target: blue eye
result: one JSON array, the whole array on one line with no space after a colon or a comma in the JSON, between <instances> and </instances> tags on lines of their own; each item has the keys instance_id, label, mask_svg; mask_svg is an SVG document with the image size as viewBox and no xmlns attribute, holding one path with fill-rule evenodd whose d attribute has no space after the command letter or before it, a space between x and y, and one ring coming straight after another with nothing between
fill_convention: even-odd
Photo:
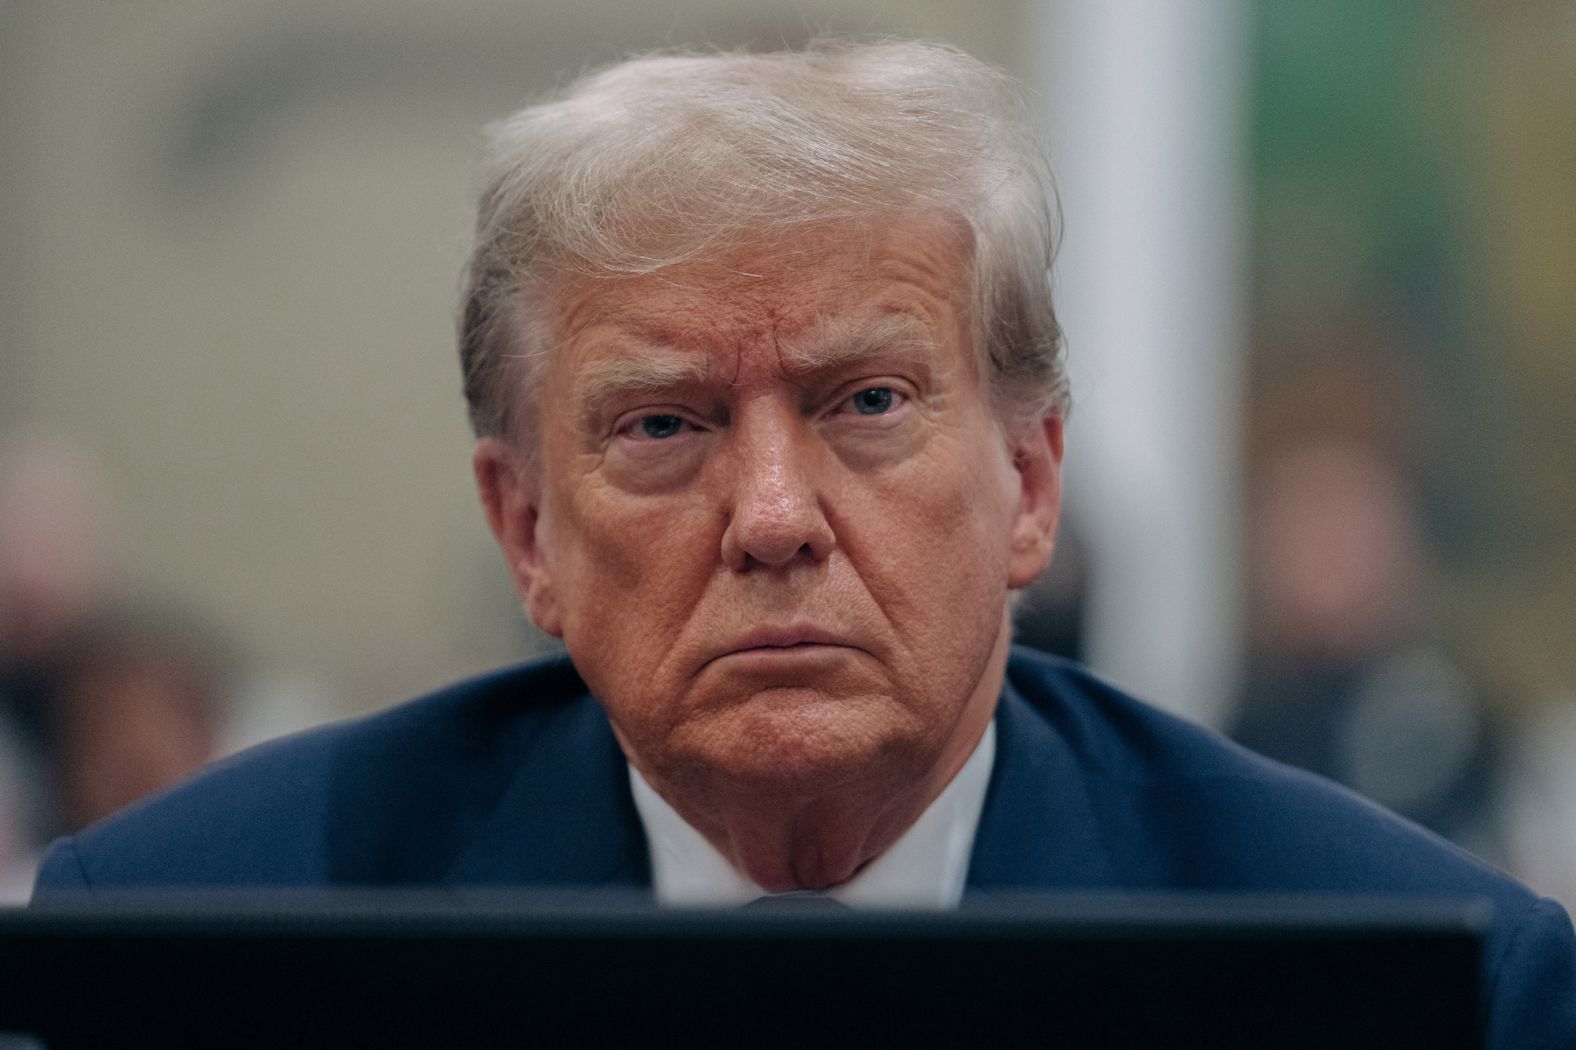
<instances>
[{"instance_id":1,"label":"blue eye","mask_svg":"<svg viewBox=\"0 0 1576 1050\"><path fill-rule=\"evenodd\" d=\"M641 417L640 424L642 431L648 438L661 439L672 437L679 433L683 426L683 420L680 416L669 414L657 414Z\"/></svg>"},{"instance_id":2,"label":"blue eye","mask_svg":"<svg viewBox=\"0 0 1576 1050\"><path fill-rule=\"evenodd\" d=\"M896 395L891 388L875 387L860 391L852 396L851 401L856 412L862 415L877 415L890 411L895 402Z\"/></svg>"}]
</instances>

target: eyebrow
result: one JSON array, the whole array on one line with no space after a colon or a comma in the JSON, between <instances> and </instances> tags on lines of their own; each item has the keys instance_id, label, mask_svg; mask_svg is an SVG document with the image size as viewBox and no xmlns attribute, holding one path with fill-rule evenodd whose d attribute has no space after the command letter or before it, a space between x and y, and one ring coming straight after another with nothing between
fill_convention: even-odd
<instances>
[{"instance_id":1,"label":"eyebrow","mask_svg":"<svg viewBox=\"0 0 1576 1050\"><path fill-rule=\"evenodd\" d=\"M635 355L604 358L587 363L580 372L580 385L591 397L601 396L604 391L651 391L705 380L709 370L707 360L703 355L669 351L657 353L648 352Z\"/></svg>"},{"instance_id":2,"label":"eyebrow","mask_svg":"<svg viewBox=\"0 0 1576 1050\"><path fill-rule=\"evenodd\" d=\"M806 333L779 342L778 349L785 368L796 374L832 370L867 359L894 353L906 354L927 360L935 353L937 340L928 325L911 314L895 311L873 319L822 318Z\"/></svg>"},{"instance_id":3,"label":"eyebrow","mask_svg":"<svg viewBox=\"0 0 1576 1050\"><path fill-rule=\"evenodd\" d=\"M821 318L802 334L778 342L778 350L785 369L792 375L804 375L845 367L857 362L894 353L910 354L928 363L937 343L929 327L911 314L897 312L870 319ZM583 415L594 417L603 406L628 394L653 393L703 384L715 376L713 363L706 354L677 350L665 343L640 342L629 354L599 358L585 364L576 378L576 400Z\"/></svg>"},{"instance_id":4,"label":"eyebrow","mask_svg":"<svg viewBox=\"0 0 1576 1050\"><path fill-rule=\"evenodd\" d=\"M584 365L576 378L577 400L584 414L593 414L603 405L626 394L649 393L704 383L710 372L708 359L702 354L678 352L652 344L647 344L634 354L596 359Z\"/></svg>"}]
</instances>

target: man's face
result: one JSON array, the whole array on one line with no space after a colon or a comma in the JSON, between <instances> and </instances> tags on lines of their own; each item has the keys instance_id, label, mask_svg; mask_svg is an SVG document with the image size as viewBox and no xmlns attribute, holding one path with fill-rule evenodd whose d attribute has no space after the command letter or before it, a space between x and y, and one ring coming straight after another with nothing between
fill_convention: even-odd
<instances>
[{"instance_id":1,"label":"man's face","mask_svg":"<svg viewBox=\"0 0 1576 1050\"><path fill-rule=\"evenodd\" d=\"M506 445L484 438L475 457L486 504L530 614L544 630L562 637L576 666L606 709L628 756L659 790L775 793L869 782L913 782L939 768L950 779L991 714L1007 643L1005 594L1033 579L1048 561L1056 512L1061 429L1054 418L1008 432L993 415L968 331L966 252L951 224L914 222L881 228L824 228L641 278L566 280L555 300L553 352L540 373L538 467L523 471Z\"/></svg>"}]
</instances>

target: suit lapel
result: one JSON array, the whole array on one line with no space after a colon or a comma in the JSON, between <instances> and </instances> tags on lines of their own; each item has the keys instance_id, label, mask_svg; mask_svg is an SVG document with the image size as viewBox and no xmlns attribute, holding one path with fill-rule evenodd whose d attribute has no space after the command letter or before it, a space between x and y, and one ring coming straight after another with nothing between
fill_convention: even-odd
<instances>
[{"instance_id":1,"label":"suit lapel","mask_svg":"<svg viewBox=\"0 0 1576 1050\"><path fill-rule=\"evenodd\" d=\"M649 863L644 835L630 792L626 763L601 707L587 694L553 713L512 759L518 772L499 803L460 852L444 879L451 885L525 885L542 887L633 888L650 886Z\"/></svg>"},{"instance_id":2,"label":"suit lapel","mask_svg":"<svg viewBox=\"0 0 1576 1050\"><path fill-rule=\"evenodd\" d=\"M969 891L1112 888L1118 879L1088 789L1088 777L1061 734L1006 681L996 715L997 754L972 854L967 884Z\"/></svg>"},{"instance_id":3,"label":"suit lapel","mask_svg":"<svg viewBox=\"0 0 1576 1050\"><path fill-rule=\"evenodd\" d=\"M587 694L554 711L510 760L517 772L507 792L456 857L444 880L448 884L630 889L650 887L650 865L644 834L629 787L627 765L601 707ZM969 891L1114 888L1119 881L1089 794L1087 774L1053 724L1025 699L1006 681L996 715L997 753L972 853L967 883Z\"/></svg>"}]
</instances>

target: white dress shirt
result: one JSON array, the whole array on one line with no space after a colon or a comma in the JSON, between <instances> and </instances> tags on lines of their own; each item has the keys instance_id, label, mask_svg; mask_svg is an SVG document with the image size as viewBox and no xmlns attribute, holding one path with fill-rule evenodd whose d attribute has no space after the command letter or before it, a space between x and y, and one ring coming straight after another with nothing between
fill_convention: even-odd
<instances>
[{"instance_id":1,"label":"white dress shirt","mask_svg":"<svg viewBox=\"0 0 1576 1050\"><path fill-rule=\"evenodd\" d=\"M828 895L850 906L945 910L956 907L964 892L970 855L994 760L995 730L992 721L966 763L920 817L890 848L867 864L854 878L827 891ZM655 894L662 904L691 906L728 906L745 904L768 893L738 870L703 836L688 823L630 766L630 781L649 847Z\"/></svg>"}]
</instances>

